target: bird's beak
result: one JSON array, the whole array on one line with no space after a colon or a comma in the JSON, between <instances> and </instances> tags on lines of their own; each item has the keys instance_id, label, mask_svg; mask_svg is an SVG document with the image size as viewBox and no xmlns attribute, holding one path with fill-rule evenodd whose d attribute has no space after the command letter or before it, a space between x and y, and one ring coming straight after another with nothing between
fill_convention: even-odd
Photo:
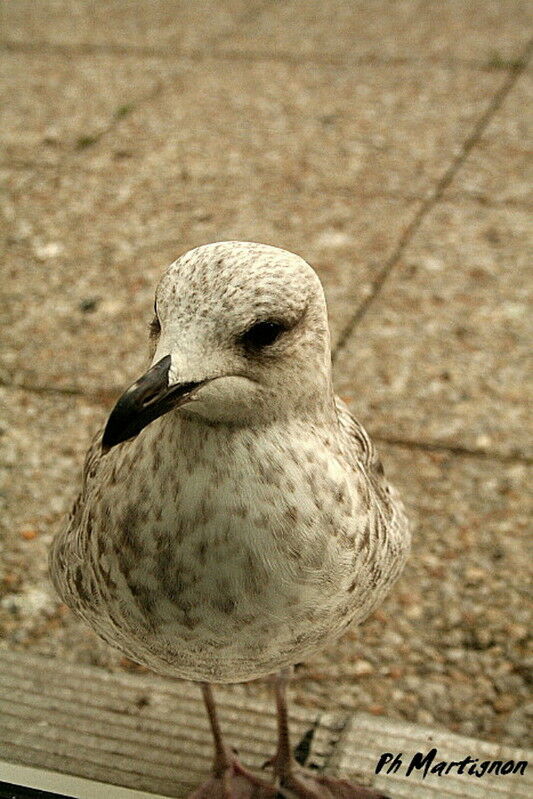
<instances>
[{"instance_id":1,"label":"bird's beak","mask_svg":"<svg viewBox=\"0 0 533 799\"><path fill-rule=\"evenodd\" d=\"M107 421L102 440L102 449L104 453L116 445L134 437L146 426L172 409L191 400L196 389L206 381L181 383L168 386L168 376L172 358L167 355L150 368L145 374L131 385L118 400Z\"/></svg>"}]
</instances>

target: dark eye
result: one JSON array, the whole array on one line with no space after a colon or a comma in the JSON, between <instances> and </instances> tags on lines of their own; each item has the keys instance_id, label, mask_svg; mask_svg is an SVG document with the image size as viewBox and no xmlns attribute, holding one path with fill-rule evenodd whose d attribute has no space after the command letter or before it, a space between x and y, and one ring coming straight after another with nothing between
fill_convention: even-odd
<instances>
[{"instance_id":1,"label":"dark eye","mask_svg":"<svg viewBox=\"0 0 533 799\"><path fill-rule=\"evenodd\" d=\"M150 323L149 328L150 334L150 338L157 338L161 331L161 326L158 318L159 317L155 316Z\"/></svg>"},{"instance_id":2,"label":"dark eye","mask_svg":"<svg viewBox=\"0 0 533 799\"><path fill-rule=\"evenodd\" d=\"M263 321L252 325L247 331L240 336L240 343L246 348L252 350L259 350L274 343L287 328L282 323L274 321Z\"/></svg>"}]
</instances>

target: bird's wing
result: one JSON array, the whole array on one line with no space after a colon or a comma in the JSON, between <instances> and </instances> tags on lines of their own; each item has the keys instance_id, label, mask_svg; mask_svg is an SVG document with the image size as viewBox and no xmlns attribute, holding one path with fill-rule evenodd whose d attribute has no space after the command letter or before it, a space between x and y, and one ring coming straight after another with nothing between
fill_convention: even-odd
<instances>
[{"instance_id":1,"label":"bird's wing","mask_svg":"<svg viewBox=\"0 0 533 799\"><path fill-rule=\"evenodd\" d=\"M353 464L354 460L376 478L383 478L384 473L382 465L372 441L363 426L351 413L346 405L339 397L335 396L335 404L341 438L341 444L346 458Z\"/></svg>"},{"instance_id":2,"label":"bird's wing","mask_svg":"<svg viewBox=\"0 0 533 799\"><path fill-rule=\"evenodd\" d=\"M100 461L102 457L102 444L103 428L99 428L91 440L84 463L82 477L82 493L87 490L88 485L97 472Z\"/></svg>"},{"instance_id":3,"label":"bird's wing","mask_svg":"<svg viewBox=\"0 0 533 799\"><path fill-rule=\"evenodd\" d=\"M396 488L387 481L383 466L374 445L365 429L361 424L351 413L344 402L339 398L335 396L335 403L338 420L342 446L345 458L363 475L377 500L377 507L383 523L395 530L403 530L406 541L408 537L408 521L406 517L404 507Z\"/></svg>"}]
</instances>

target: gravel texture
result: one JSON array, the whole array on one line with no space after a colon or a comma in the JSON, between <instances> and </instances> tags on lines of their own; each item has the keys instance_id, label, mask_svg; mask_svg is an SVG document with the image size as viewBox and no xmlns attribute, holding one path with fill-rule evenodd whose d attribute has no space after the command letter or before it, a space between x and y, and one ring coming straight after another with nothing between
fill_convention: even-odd
<instances>
[{"instance_id":1,"label":"gravel texture","mask_svg":"<svg viewBox=\"0 0 533 799\"><path fill-rule=\"evenodd\" d=\"M396 267L394 280L387 283L335 363L339 389L365 421L385 436L427 440L484 451L533 456L530 410L522 400L533 324L528 309L531 295L530 254L525 246L530 230L530 213L518 208L490 208L476 205L442 202L425 219ZM349 368L357 362L357 371Z\"/></svg>"},{"instance_id":2,"label":"gravel texture","mask_svg":"<svg viewBox=\"0 0 533 799\"><path fill-rule=\"evenodd\" d=\"M159 167L141 177L138 171L123 173L76 173L69 171L58 180L46 172L16 172L8 178L9 196L5 199L9 284L6 290L6 339L0 355L0 374L10 382L94 391L102 386L117 389L130 381L145 364L147 326L152 316L154 289L161 271L183 251L209 241L229 239L256 240L300 252L317 270L323 282L330 308L332 334L335 340L351 318L354 308L368 295L383 258L389 256L421 202L378 197L373 199L351 198L339 190L287 192L282 181L231 179L179 180L166 156ZM60 347L62 361L54 361L53 354ZM124 191L124 201L116 199Z\"/></svg>"}]
</instances>

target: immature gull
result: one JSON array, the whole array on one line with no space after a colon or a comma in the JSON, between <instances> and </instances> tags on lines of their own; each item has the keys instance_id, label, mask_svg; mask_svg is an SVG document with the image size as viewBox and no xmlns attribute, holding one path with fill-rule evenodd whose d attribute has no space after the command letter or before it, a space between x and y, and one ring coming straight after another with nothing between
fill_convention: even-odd
<instances>
[{"instance_id":1,"label":"immature gull","mask_svg":"<svg viewBox=\"0 0 533 799\"><path fill-rule=\"evenodd\" d=\"M302 770L294 761L289 744L285 692L287 669L335 640L351 623L363 621L388 591L403 566L409 547L408 526L400 500L387 480L367 434L332 390L330 344L324 295L318 276L302 258L277 248L249 242L220 242L199 247L180 257L165 272L156 291L155 316L151 325L151 368L123 394L87 453L81 490L65 528L54 540L50 560L53 583L63 600L105 640L157 672L201 682L215 743L213 776L191 795L191 799L258 799L280 795L314 799L377 799L379 792ZM275 682L279 740L272 760L274 784L246 770L222 740L210 684L247 681L281 671Z\"/></svg>"}]
</instances>

